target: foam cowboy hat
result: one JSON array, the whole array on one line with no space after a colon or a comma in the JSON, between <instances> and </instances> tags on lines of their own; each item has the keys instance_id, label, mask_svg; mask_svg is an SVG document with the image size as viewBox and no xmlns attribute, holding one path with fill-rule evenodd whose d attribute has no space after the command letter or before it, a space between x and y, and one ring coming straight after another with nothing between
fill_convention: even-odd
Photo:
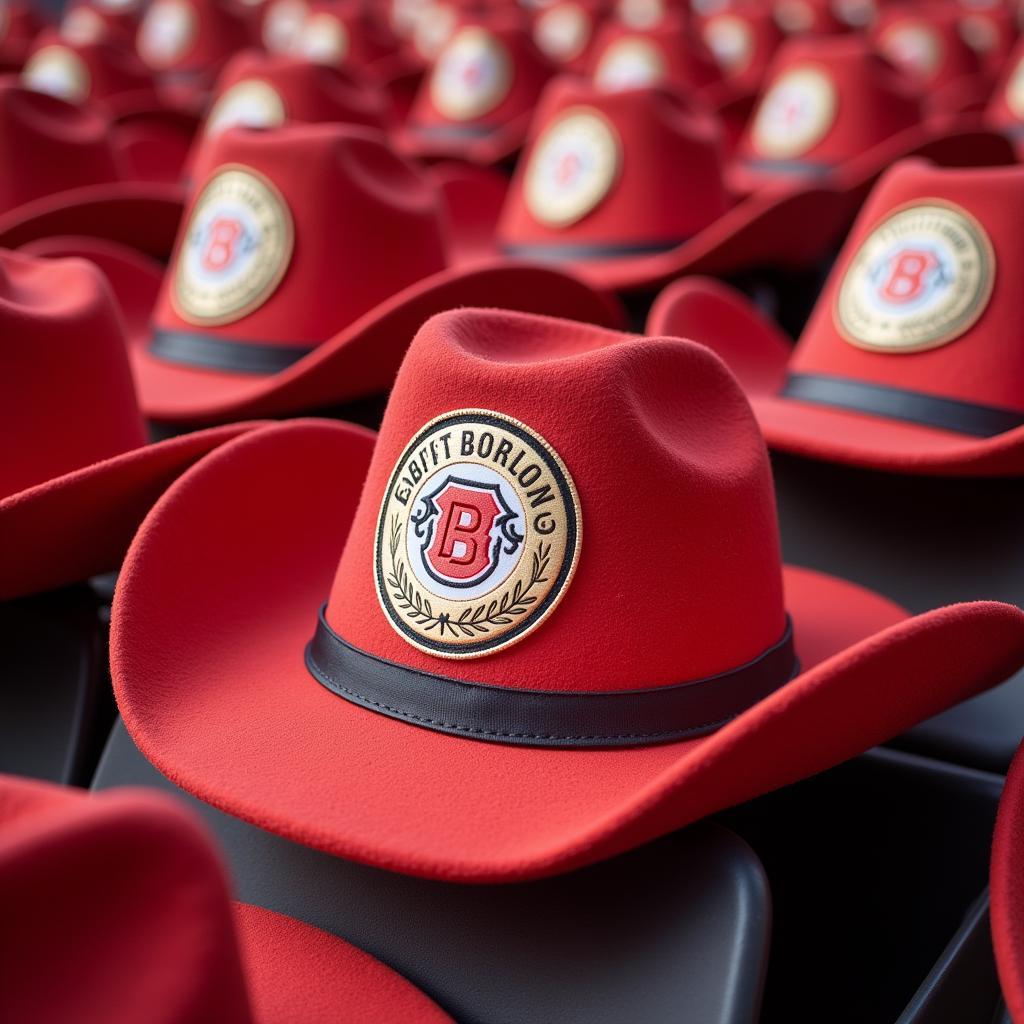
<instances>
[{"instance_id":1,"label":"foam cowboy hat","mask_svg":"<svg viewBox=\"0 0 1024 1024\"><path fill-rule=\"evenodd\" d=\"M729 173L730 186L741 193L753 192L769 184L800 183L805 187L829 185L846 192L862 187L897 159L917 154L951 165L979 165L1014 162L995 133L983 126L980 116L931 117L918 86L878 55L866 38L852 34L825 38L809 37L789 40L779 48L745 133L740 137Z\"/></svg>"},{"instance_id":2,"label":"foam cowboy hat","mask_svg":"<svg viewBox=\"0 0 1024 1024\"><path fill-rule=\"evenodd\" d=\"M647 330L696 338L723 356L746 390L770 446L802 455L883 470L951 475L1013 476L1024 473L1024 398L1017 326L1024 311L1014 272L1024 255L1012 215L1024 207L1024 168L940 169L919 160L898 164L879 182L858 218L795 349L779 331L738 294L712 281L679 282L660 296L651 311Z\"/></svg>"},{"instance_id":3,"label":"foam cowboy hat","mask_svg":"<svg viewBox=\"0 0 1024 1024\"><path fill-rule=\"evenodd\" d=\"M0 247L13 248L31 240L50 235L82 234L108 238L157 255L168 246L180 217L183 189L176 183L140 180L131 173L130 142L113 130L107 117L87 104L74 104L26 87L13 78L0 80L0 147L5 155L0 165Z\"/></svg>"},{"instance_id":4,"label":"foam cowboy hat","mask_svg":"<svg viewBox=\"0 0 1024 1024\"><path fill-rule=\"evenodd\" d=\"M552 81L538 106L529 141L509 189L497 230L497 242L506 255L568 267L601 287L630 291L650 289L689 271L720 273L765 266L797 268L815 265L854 216L855 197L828 187L780 186L743 199L729 188L724 172L722 128L713 116L689 104L681 94L660 87L609 92L585 80L564 76ZM684 168L687 188L678 187Z\"/></svg>"},{"instance_id":5,"label":"foam cowboy hat","mask_svg":"<svg viewBox=\"0 0 1024 1024\"><path fill-rule=\"evenodd\" d=\"M1018 1022L1024 1019L1024 871L1024 754L1019 749L1007 775L999 805L993 840L990 870L991 926L996 965L1004 998L1012 1021Z\"/></svg>"},{"instance_id":6,"label":"foam cowboy hat","mask_svg":"<svg viewBox=\"0 0 1024 1024\"><path fill-rule=\"evenodd\" d=\"M565 272L495 257L465 261L464 247L452 245L439 184L424 172L395 154L381 134L355 126L294 124L263 133L234 128L213 137L194 165L197 185L187 207L171 264L160 288L150 326L131 334L129 345L141 409L149 419L189 424L314 409L387 390L414 331L434 312L460 305L497 305L614 324L619 313L609 299ZM130 275L116 275L130 285L123 302L130 307L137 292Z\"/></svg>"},{"instance_id":7,"label":"foam cowboy hat","mask_svg":"<svg viewBox=\"0 0 1024 1024\"><path fill-rule=\"evenodd\" d=\"M912 617L882 597L840 579L781 565L768 454L749 406L727 368L705 347L678 339L644 338L530 314L467 309L439 314L420 329L398 376L366 476L354 470L349 439L292 423L225 446L175 483L141 527L122 571L112 613L112 676L123 721L144 755L175 784L232 815L328 853L423 877L482 883L551 875L616 854L708 814L836 764L1002 679L1024 661L1024 612L999 603L962 604Z\"/></svg>"},{"instance_id":8,"label":"foam cowboy hat","mask_svg":"<svg viewBox=\"0 0 1024 1024\"><path fill-rule=\"evenodd\" d=\"M81 260L53 260L0 251L0 343L5 371L0 379L0 427L18 442L7 445L0 466L0 529L4 554L0 564L0 600L62 586L117 567L139 522L162 490L187 467L220 444L254 427L251 423L235 424L149 445L135 397L122 326L112 294L99 269Z\"/></svg>"},{"instance_id":9,"label":"foam cowboy hat","mask_svg":"<svg viewBox=\"0 0 1024 1024\"><path fill-rule=\"evenodd\" d=\"M196 818L170 797L148 791L124 788L97 795L9 776L0 776L0 893L5 909L5 929L18 940L9 942L0 969L6 1012L12 1020L65 1021L85 1024L124 1020L139 1024L193 1024L202 1020L225 1024L280 1024L301 1020L310 1024L363 1024L402 1020L418 1024L451 1024L451 1018L410 983L382 963L339 938L283 915L231 900L227 875L217 850Z\"/></svg>"}]
</instances>

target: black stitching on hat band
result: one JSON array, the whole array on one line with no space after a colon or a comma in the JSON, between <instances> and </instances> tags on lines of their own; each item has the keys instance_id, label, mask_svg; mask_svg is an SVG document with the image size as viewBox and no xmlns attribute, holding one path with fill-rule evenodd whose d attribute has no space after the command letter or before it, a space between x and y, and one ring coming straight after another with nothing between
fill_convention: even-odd
<instances>
[{"instance_id":1,"label":"black stitching on hat band","mask_svg":"<svg viewBox=\"0 0 1024 1024\"><path fill-rule=\"evenodd\" d=\"M233 340L186 332L156 330L147 350L151 355L161 360L178 364L250 374L269 375L283 371L313 351L315 346L301 345L279 345Z\"/></svg>"},{"instance_id":2,"label":"black stitching on hat band","mask_svg":"<svg viewBox=\"0 0 1024 1024\"><path fill-rule=\"evenodd\" d=\"M892 387L821 375L794 374L789 376L782 394L794 400L870 414L983 438L996 436L1024 425L1024 413L904 390Z\"/></svg>"},{"instance_id":3,"label":"black stitching on hat band","mask_svg":"<svg viewBox=\"0 0 1024 1024\"><path fill-rule=\"evenodd\" d=\"M799 671L789 619L781 639L756 659L733 670L712 677L664 687L632 691L573 693L517 689L467 682L411 669L369 654L349 644L329 627L322 608L314 636L306 650L306 666L315 679L336 695L378 713L436 731L507 744L552 747L626 747L690 738L712 732L793 678Z\"/></svg>"}]
</instances>

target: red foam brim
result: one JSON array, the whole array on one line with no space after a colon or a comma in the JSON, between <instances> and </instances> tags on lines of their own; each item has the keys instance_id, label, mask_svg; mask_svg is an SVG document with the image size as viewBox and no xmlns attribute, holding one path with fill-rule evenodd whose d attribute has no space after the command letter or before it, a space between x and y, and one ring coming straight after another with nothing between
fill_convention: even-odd
<instances>
[{"instance_id":1,"label":"red foam brim","mask_svg":"<svg viewBox=\"0 0 1024 1024\"><path fill-rule=\"evenodd\" d=\"M755 313L743 297L714 281L692 278L674 285L652 308L647 332L688 338L709 347L724 359L745 390L770 447L802 456L883 471L954 476L1015 476L1024 473L1024 427L990 438L977 438L912 423L789 399L781 394L791 347L776 328Z\"/></svg>"},{"instance_id":2,"label":"red foam brim","mask_svg":"<svg viewBox=\"0 0 1024 1024\"><path fill-rule=\"evenodd\" d=\"M120 578L111 639L114 686L125 724L144 754L170 779L201 799L260 827L335 855L418 876L471 882L511 881L550 875L613 855L714 812L834 765L1008 676L1024 658L1024 613L1003 604L963 604L909 619L894 604L857 586L805 570L786 569L785 582L803 673L710 737L656 746L614 750L544 749L505 746L435 732L377 714L335 696L311 678L302 659L357 505L370 451L330 425L288 423L230 443L181 478L157 505L136 536ZM557 612L544 628L557 630Z\"/></svg>"},{"instance_id":3,"label":"red foam brim","mask_svg":"<svg viewBox=\"0 0 1024 1024\"><path fill-rule=\"evenodd\" d=\"M991 907L991 925L997 969L1004 997L1013 1021L1024 1020L1024 860L1024 755L1019 750L1011 766L1000 802L993 842L990 877Z\"/></svg>"}]
</instances>

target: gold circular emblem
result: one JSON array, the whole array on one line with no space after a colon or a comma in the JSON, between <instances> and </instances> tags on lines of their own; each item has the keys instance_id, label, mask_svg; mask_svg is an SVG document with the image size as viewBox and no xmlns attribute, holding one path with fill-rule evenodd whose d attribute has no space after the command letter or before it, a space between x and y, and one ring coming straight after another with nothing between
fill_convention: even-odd
<instances>
[{"instance_id":1,"label":"gold circular emblem","mask_svg":"<svg viewBox=\"0 0 1024 1024\"><path fill-rule=\"evenodd\" d=\"M958 24L958 31L965 43L981 56L986 56L995 48L999 41L998 32L993 21L983 15L977 14L968 14L963 17Z\"/></svg>"},{"instance_id":2,"label":"gold circular emblem","mask_svg":"<svg viewBox=\"0 0 1024 1024\"><path fill-rule=\"evenodd\" d=\"M744 19L732 14L725 14L706 20L703 30L704 42L712 53L724 74L731 76L742 74L750 65L753 55L754 43L753 34L749 23Z\"/></svg>"},{"instance_id":3,"label":"gold circular emblem","mask_svg":"<svg viewBox=\"0 0 1024 1024\"><path fill-rule=\"evenodd\" d=\"M837 105L836 89L831 79L824 71L809 67L801 67L786 72L771 86L758 107L752 130L752 142L755 149L767 158L786 159L799 156L810 150L824 138L834 122Z\"/></svg>"},{"instance_id":4,"label":"gold circular emblem","mask_svg":"<svg viewBox=\"0 0 1024 1024\"><path fill-rule=\"evenodd\" d=\"M290 53L296 44L308 14L308 8L304 0L270 0L263 19L262 28L262 38L265 49L270 53L279 54Z\"/></svg>"},{"instance_id":5,"label":"gold circular emblem","mask_svg":"<svg viewBox=\"0 0 1024 1024\"><path fill-rule=\"evenodd\" d=\"M575 3L568 2L560 4L543 12L537 19L534 29L534 39L539 49L552 60L561 63L572 61L582 54L590 38L591 26L589 17L582 7Z\"/></svg>"},{"instance_id":6,"label":"gold circular emblem","mask_svg":"<svg viewBox=\"0 0 1024 1024\"><path fill-rule=\"evenodd\" d=\"M26 62L21 75L22 81L29 89L51 95L70 103L82 103L88 98L91 87L91 78L85 62L73 51L62 45L54 44L40 49Z\"/></svg>"},{"instance_id":7,"label":"gold circular emblem","mask_svg":"<svg viewBox=\"0 0 1024 1024\"><path fill-rule=\"evenodd\" d=\"M513 70L511 57L503 44L489 32L480 27L468 27L456 33L440 54L430 77L430 95L435 108L444 116L452 120L467 121L483 116L498 106L507 95L511 86Z\"/></svg>"},{"instance_id":8,"label":"gold circular emblem","mask_svg":"<svg viewBox=\"0 0 1024 1024\"><path fill-rule=\"evenodd\" d=\"M382 501L375 542L375 582L380 605L393 628L417 649L446 659L484 656L521 640L544 621L564 595L575 570L580 550L582 526L579 501L571 476L555 451L532 429L511 417L485 410L467 409L450 412L427 423L406 447L396 463Z\"/></svg>"},{"instance_id":9,"label":"gold circular emblem","mask_svg":"<svg viewBox=\"0 0 1024 1024\"><path fill-rule=\"evenodd\" d=\"M59 31L62 39L74 45L87 45L99 41L103 36L106 30L106 26L100 14L90 7L80 6L69 11L61 22Z\"/></svg>"},{"instance_id":10,"label":"gold circular emblem","mask_svg":"<svg viewBox=\"0 0 1024 1024\"><path fill-rule=\"evenodd\" d=\"M832 7L833 13L840 22L852 28L864 28L870 26L874 21L877 14L876 0L833 0Z\"/></svg>"},{"instance_id":11,"label":"gold circular emblem","mask_svg":"<svg viewBox=\"0 0 1024 1024\"><path fill-rule=\"evenodd\" d=\"M603 53L594 72L594 84L603 91L614 92L653 86L663 81L667 73L665 56L660 46L652 40L638 37L624 37L611 44Z\"/></svg>"},{"instance_id":12,"label":"gold circular emblem","mask_svg":"<svg viewBox=\"0 0 1024 1024\"><path fill-rule=\"evenodd\" d=\"M785 34L795 34L808 31L813 27L815 16L813 9L805 0L778 0L774 8L773 15L777 25Z\"/></svg>"},{"instance_id":13,"label":"gold circular emblem","mask_svg":"<svg viewBox=\"0 0 1024 1024\"><path fill-rule=\"evenodd\" d=\"M550 125L537 142L529 160L524 179L524 201L531 215L541 223L551 227L565 227L577 222L594 209L608 194L617 177L621 163L621 146L613 127L598 111L585 107L576 107L566 111Z\"/></svg>"},{"instance_id":14,"label":"gold circular emblem","mask_svg":"<svg viewBox=\"0 0 1024 1024\"><path fill-rule=\"evenodd\" d=\"M254 128L270 128L283 124L287 118L283 100L278 92L268 82L258 79L245 79L228 88L214 103L206 120L206 134L212 136L238 125Z\"/></svg>"},{"instance_id":15,"label":"gold circular emblem","mask_svg":"<svg viewBox=\"0 0 1024 1024\"><path fill-rule=\"evenodd\" d=\"M994 282L995 255L982 225L963 209L931 198L903 208L883 220L862 244L846 270L835 305L834 319L841 336L857 347L889 353L915 352L937 347L957 339L977 321L988 304Z\"/></svg>"},{"instance_id":16,"label":"gold circular emblem","mask_svg":"<svg viewBox=\"0 0 1024 1024\"><path fill-rule=\"evenodd\" d=\"M448 4L431 4L420 13L415 23L412 34L413 45L418 54L426 61L434 61L454 34L458 21L458 14L455 8Z\"/></svg>"},{"instance_id":17,"label":"gold circular emblem","mask_svg":"<svg viewBox=\"0 0 1024 1024\"><path fill-rule=\"evenodd\" d=\"M1004 95L1006 103L1011 112L1019 119L1024 120L1024 57L1018 63L1007 82Z\"/></svg>"},{"instance_id":18,"label":"gold circular emblem","mask_svg":"<svg viewBox=\"0 0 1024 1024\"><path fill-rule=\"evenodd\" d=\"M183 57L193 45L198 29L198 18L192 4L185 0L155 0L146 13L139 28L138 51L143 60L155 68L167 67Z\"/></svg>"},{"instance_id":19,"label":"gold circular emblem","mask_svg":"<svg viewBox=\"0 0 1024 1024\"><path fill-rule=\"evenodd\" d=\"M350 41L347 25L332 14L325 12L318 12L307 18L298 33L294 48L297 54L312 62L336 66L342 65L348 54Z\"/></svg>"},{"instance_id":20,"label":"gold circular emblem","mask_svg":"<svg viewBox=\"0 0 1024 1024\"><path fill-rule=\"evenodd\" d=\"M173 306L182 318L194 324L215 325L237 321L263 304L274 292L287 270L293 246L293 223L285 200L270 182L246 167L230 166L219 170L204 187L194 206L178 253L171 294Z\"/></svg>"},{"instance_id":21,"label":"gold circular emblem","mask_svg":"<svg viewBox=\"0 0 1024 1024\"><path fill-rule=\"evenodd\" d=\"M883 33L879 41L879 48L888 60L906 73L921 79L928 79L937 72L943 57L943 42L933 27L924 22L896 23Z\"/></svg>"},{"instance_id":22,"label":"gold circular emblem","mask_svg":"<svg viewBox=\"0 0 1024 1024\"><path fill-rule=\"evenodd\" d=\"M648 29L655 27L665 15L663 0L619 0L617 13L620 21L629 28L637 30Z\"/></svg>"}]
</instances>

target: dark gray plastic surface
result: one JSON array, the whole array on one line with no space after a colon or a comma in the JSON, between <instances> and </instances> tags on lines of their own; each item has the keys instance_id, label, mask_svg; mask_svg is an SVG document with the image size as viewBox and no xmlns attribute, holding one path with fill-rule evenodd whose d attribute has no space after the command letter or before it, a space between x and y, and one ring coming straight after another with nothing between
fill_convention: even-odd
<instances>
[{"instance_id":1,"label":"dark gray plastic surface","mask_svg":"<svg viewBox=\"0 0 1024 1024\"><path fill-rule=\"evenodd\" d=\"M784 555L788 563L826 571L866 585L916 612L962 600L997 599L1024 605L1024 480L963 480L903 476L830 465L775 453L773 457ZM1004 772L1024 733L1024 672L1010 682L930 720L896 742L902 748L993 771Z\"/></svg>"},{"instance_id":2,"label":"dark gray plastic surface","mask_svg":"<svg viewBox=\"0 0 1024 1024\"><path fill-rule=\"evenodd\" d=\"M459 1021L498 1024L735 1024L757 1021L770 935L770 898L761 865L748 846L724 828L708 822L616 859L554 879L507 886L465 886L414 879L339 860L278 838L196 802L173 786L140 755L122 724L117 723L101 762L94 789L130 784L173 790L200 811L227 851L240 899L291 915L339 935L386 961L427 992Z\"/></svg>"}]
</instances>

